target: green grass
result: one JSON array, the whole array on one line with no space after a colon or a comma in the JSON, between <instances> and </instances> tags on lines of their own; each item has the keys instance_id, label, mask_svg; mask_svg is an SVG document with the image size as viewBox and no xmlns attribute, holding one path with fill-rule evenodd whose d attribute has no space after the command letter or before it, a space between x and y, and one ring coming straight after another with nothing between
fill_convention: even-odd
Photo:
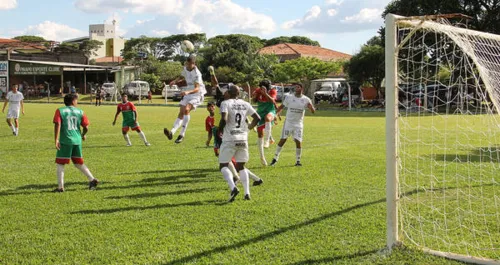
<instances>
[{"instance_id":1,"label":"green grass","mask_svg":"<svg viewBox=\"0 0 500 265\"><path fill-rule=\"evenodd\" d=\"M57 104L26 104L26 116L21 117L20 135L14 138L6 125L0 126L0 150L2 174L0 181L0 264L338 264L461 264L425 254L414 248L399 248L390 255L382 254L385 243L385 135L383 113L354 113L321 111L306 117L302 168L293 167L295 152L294 144L289 139L276 167L261 167L258 159L255 132L250 135L250 161L247 166L266 181L262 186L251 188L253 201L244 201L240 195L234 203L227 204L228 188L220 173L212 149L204 146L206 135L204 130L205 108L193 113L185 141L177 146L162 134L163 127L171 127L179 109L172 107L139 107L139 122L152 146L145 147L135 132L130 135L134 146L126 148L119 126L111 127L115 106L96 107L82 104L91 122L88 138L83 147L85 162L93 173L102 183L95 192L87 190L86 178L72 166L66 166L66 192L59 194L50 193L56 186L52 118ZM275 145L267 151L268 161L273 157ZM272 133L278 138L282 123Z\"/></svg>"}]
</instances>

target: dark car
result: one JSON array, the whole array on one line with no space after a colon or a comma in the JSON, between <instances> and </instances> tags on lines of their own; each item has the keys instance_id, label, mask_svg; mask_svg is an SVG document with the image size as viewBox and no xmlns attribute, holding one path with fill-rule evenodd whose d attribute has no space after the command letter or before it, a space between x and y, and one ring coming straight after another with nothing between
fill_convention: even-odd
<instances>
[{"instance_id":1,"label":"dark car","mask_svg":"<svg viewBox=\"0 0 500 265\"><path fill-rule=\"evenodd\" d=\"M175 92L172 98L174 102L175 101L181 101L183 97L182 95L181 97L181 91L177 91L179 92Z\"/></svg>"}]
</instances>

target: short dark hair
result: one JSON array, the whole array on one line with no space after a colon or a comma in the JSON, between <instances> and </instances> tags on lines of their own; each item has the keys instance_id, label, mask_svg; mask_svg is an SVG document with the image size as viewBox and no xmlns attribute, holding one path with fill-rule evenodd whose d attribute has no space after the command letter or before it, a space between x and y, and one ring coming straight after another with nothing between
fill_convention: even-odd
<instances>
[{"instance_id":1,"label":"short dark hair","mask_svg":"<svg viewBox=\"0 0 500 265\"><path fill-rule=\"evenodd\" d=\"M239 91L240 91L239 87L235 85L230 85L228 91L229 95L232 97L237 97L239 95Z\"/></svg>"},{"instance_id":2,"label":"short dark hair","mask_svg":"<svg viewBox=\"0 0 500 265\"><path fill-rule=\"evenodd\" d=\"M301 87L302 89L303 87L304 86L300 83L293 83L292 85Z\"/></svg>"},{"instance_id":3,"label":"short dark hair","mask_svg":"<svg viewBox=\"0 0 500 265\"><path fill-rule=\"evenodd\" d=\"M271 88L271 81L269 80L262 80L261 82L260 80L259 87L264 87L268 90L272 89Z\"/></svg>"},{"instance_id":4,"label":"short dark hair","mask_svg":"<svg viewBox=\"0 0 500 265\"><path fill-rule=\"evenodd\" d=\"M196 62L196 56L194 54L190 54L192 55L189 55L188 59L187 57L187 62L194 63Z\"/></svg>"},{"instance_id":5,"label":"short dark hair","mask_svg":"<svg viewBox=\"0 0 500 265\"><path fill-rule=\"evenodd\" d=\"M215 102L208 102L207 105L207 107L214 106L215 104Z\"/></svg>"},{"instance_id":6,"label":"short dark hair","mask_svg":"<svg viewBox=\"0 0 500 265\"><path fill-rule=\"evenodd\" d=\"M128 95L126 93L122 93L121 96L123 97Z\"/></svg>"},{"instance_id":7,"label":"short dark hair","mask_svg":"<svg viewBox=\"0 0 500 265\"><path fill-rule=\"evenodd\" d=\"M71 94L66 94L64 98L64 103L67 107L68 106L72 105L73 101L73 100L78 99L78 94L74 93L69 93Z\"/></svg>"}]
</instances>

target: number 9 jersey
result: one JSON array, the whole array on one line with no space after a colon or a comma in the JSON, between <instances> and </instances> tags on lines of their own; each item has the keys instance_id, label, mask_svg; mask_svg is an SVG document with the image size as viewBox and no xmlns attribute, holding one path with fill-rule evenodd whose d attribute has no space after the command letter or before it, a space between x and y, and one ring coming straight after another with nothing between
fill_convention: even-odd
<instances>
[{"instance_id":1,"label":"number 9 jersey","mask_svg":"<svg viewBox=\"0 0 500 265\"><path fill-rule=\"evenodd\" d=\"M252 115L256 112L254 108L247 102L241 99L227 99L221 103L220 110L221 113L227 113L227 117L226 124L224 128L222 140L223 142L248 141L248 126L246 122L246 117Z\"/></svg>"},{"instance_id":2,"label":"number 9 jersey","mask_svg":"<svg viewBox=\"0 0 500 265\"><path fill-rule=\"evenodd\" d=\"M56 110L53 121L53 123L57 123L61 124L60 135L59 143L67 145L81 145L82 141L80 129L80 125L81 126L85 127L89 125L89 121L84 113L81 109L71 106L65 106L67 107L62 107Z\"/></svg>"}]
</instances>

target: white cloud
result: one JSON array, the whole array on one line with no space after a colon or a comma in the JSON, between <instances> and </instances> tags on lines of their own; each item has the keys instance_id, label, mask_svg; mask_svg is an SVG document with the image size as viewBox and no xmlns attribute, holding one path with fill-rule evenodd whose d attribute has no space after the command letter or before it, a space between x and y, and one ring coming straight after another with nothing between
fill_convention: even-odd
<instances>
[{"instance_id":1,"label":"white cloud","mask_svg":"<svg viewBox=\"0 0 500 265\"><path fill-rule=\"evenodd\" d=\"M325 3L327 5L335 5L339 6L345 1L343 0L326 0Z\"/></svg>"},{"instance_id":2,"label":"white cloud","mask_svg":"<svg viewBox=\"0 0 500 265\"><path fill-rule=\"evenodd\" d=\"M334 16L338 14L338 11L335 9L329 9L328 8L327 13L330 17Z\"/></svg>"},{"instance_id":3,"label":"white cloud","mask_svg":"<svg viewBox=\"0 0 500 265\"><path fill-rule=\"evenodd\" d=\"M191 1L185 1L181 8L168 8L170 13L166 14L165 10L162 11L160 6L157 11L150 11L157 16L151 20L136 21L139 22L127 32L129 36L137 36L142 34L142 32L161 31L167 31L173 34L183 34L204 32L239 33L269 34L275 31L277 25L270 16L258 13L249 8L234 3L230 0L220 0L216 1L206 0L193 0ZM142 1L145 3L141 6L136 5L133 9L134 12L138 12L145 13L149 12L150 1ZM114 2L125 2L130 3L137 0L114 0ZM91 0L94 1L105 1L103 0Z\"/></svg>"},{"instance_id":4,"label":"white cloud","mask_svg":"<svg viewBox=\"0 0 500 265\"><path fill-rule=\"evenodd\" d=\"M170 35L170 32L169 32L165 30L152 30L151 33L153 36L158 37L165 37Z\"/></svg>"},{"instance_id":5,"label":"white cloud","mask_svg":"<svg viewBox=\"0 0 500 265\"><path fill-rule=\"evenodd\" d=\"M77 0L74 4L76 8L86 12L93 13L104 13L115 12L119 10L127 12L142 13L167 14L177 13L179 9L183 7L183 0Z\"/></svg>"},{"instance_id":6,"label":"white cloud","mask_svg":"<svg viewBox=\"0 0 500 265\"><path fill-rule=\"evenodd\" d=\"M292 30L300 30L307 33L331 33L354 32L362 31L379 28L383 23L381 15L385 7L391 0L359 0L355 1L333 0L325 0L325 6L312 6L312 8L306 11L305 15L301 18L292 19L281 24L281 29Z\"/></svg>"},{"instance_id":7,"label":"white cloud","mask_svg":"<svg viewBox=\"0 0 500 265\"><path fill-rule=\"evenodd\" d=\"M341 22L346 23L359 23L357 24L366 23L370 23L374 21L380 21L381 19L381 15L383 11L378 9L372 8L374 9L367 8L363 8L359 13L352 16L348 16L344 18Z\"/></svg>"},{"instance_id":8,"label":"white cloud","mask_svg":"<svg viewBox=\"0 0 500 265\"><path fill-rule=\"evenodd\" d=\"M13 9L17 7L17 0L0 0L0 10L6 10Z\"/></svg>"},{"instance_id":9,"label":"white cloud","mask_svg":"<svg viewBox=\"0 0 500 265\"><path fill-rule=\"evenodd\" d=\"M62 41L65 40L78 37L87 36L88 34L87 32L72 28L70 26L50 21L45 21L37 25L30 26L19 35L33 35L40 36L48 40Z\"/></svg>"}]
</instances>

